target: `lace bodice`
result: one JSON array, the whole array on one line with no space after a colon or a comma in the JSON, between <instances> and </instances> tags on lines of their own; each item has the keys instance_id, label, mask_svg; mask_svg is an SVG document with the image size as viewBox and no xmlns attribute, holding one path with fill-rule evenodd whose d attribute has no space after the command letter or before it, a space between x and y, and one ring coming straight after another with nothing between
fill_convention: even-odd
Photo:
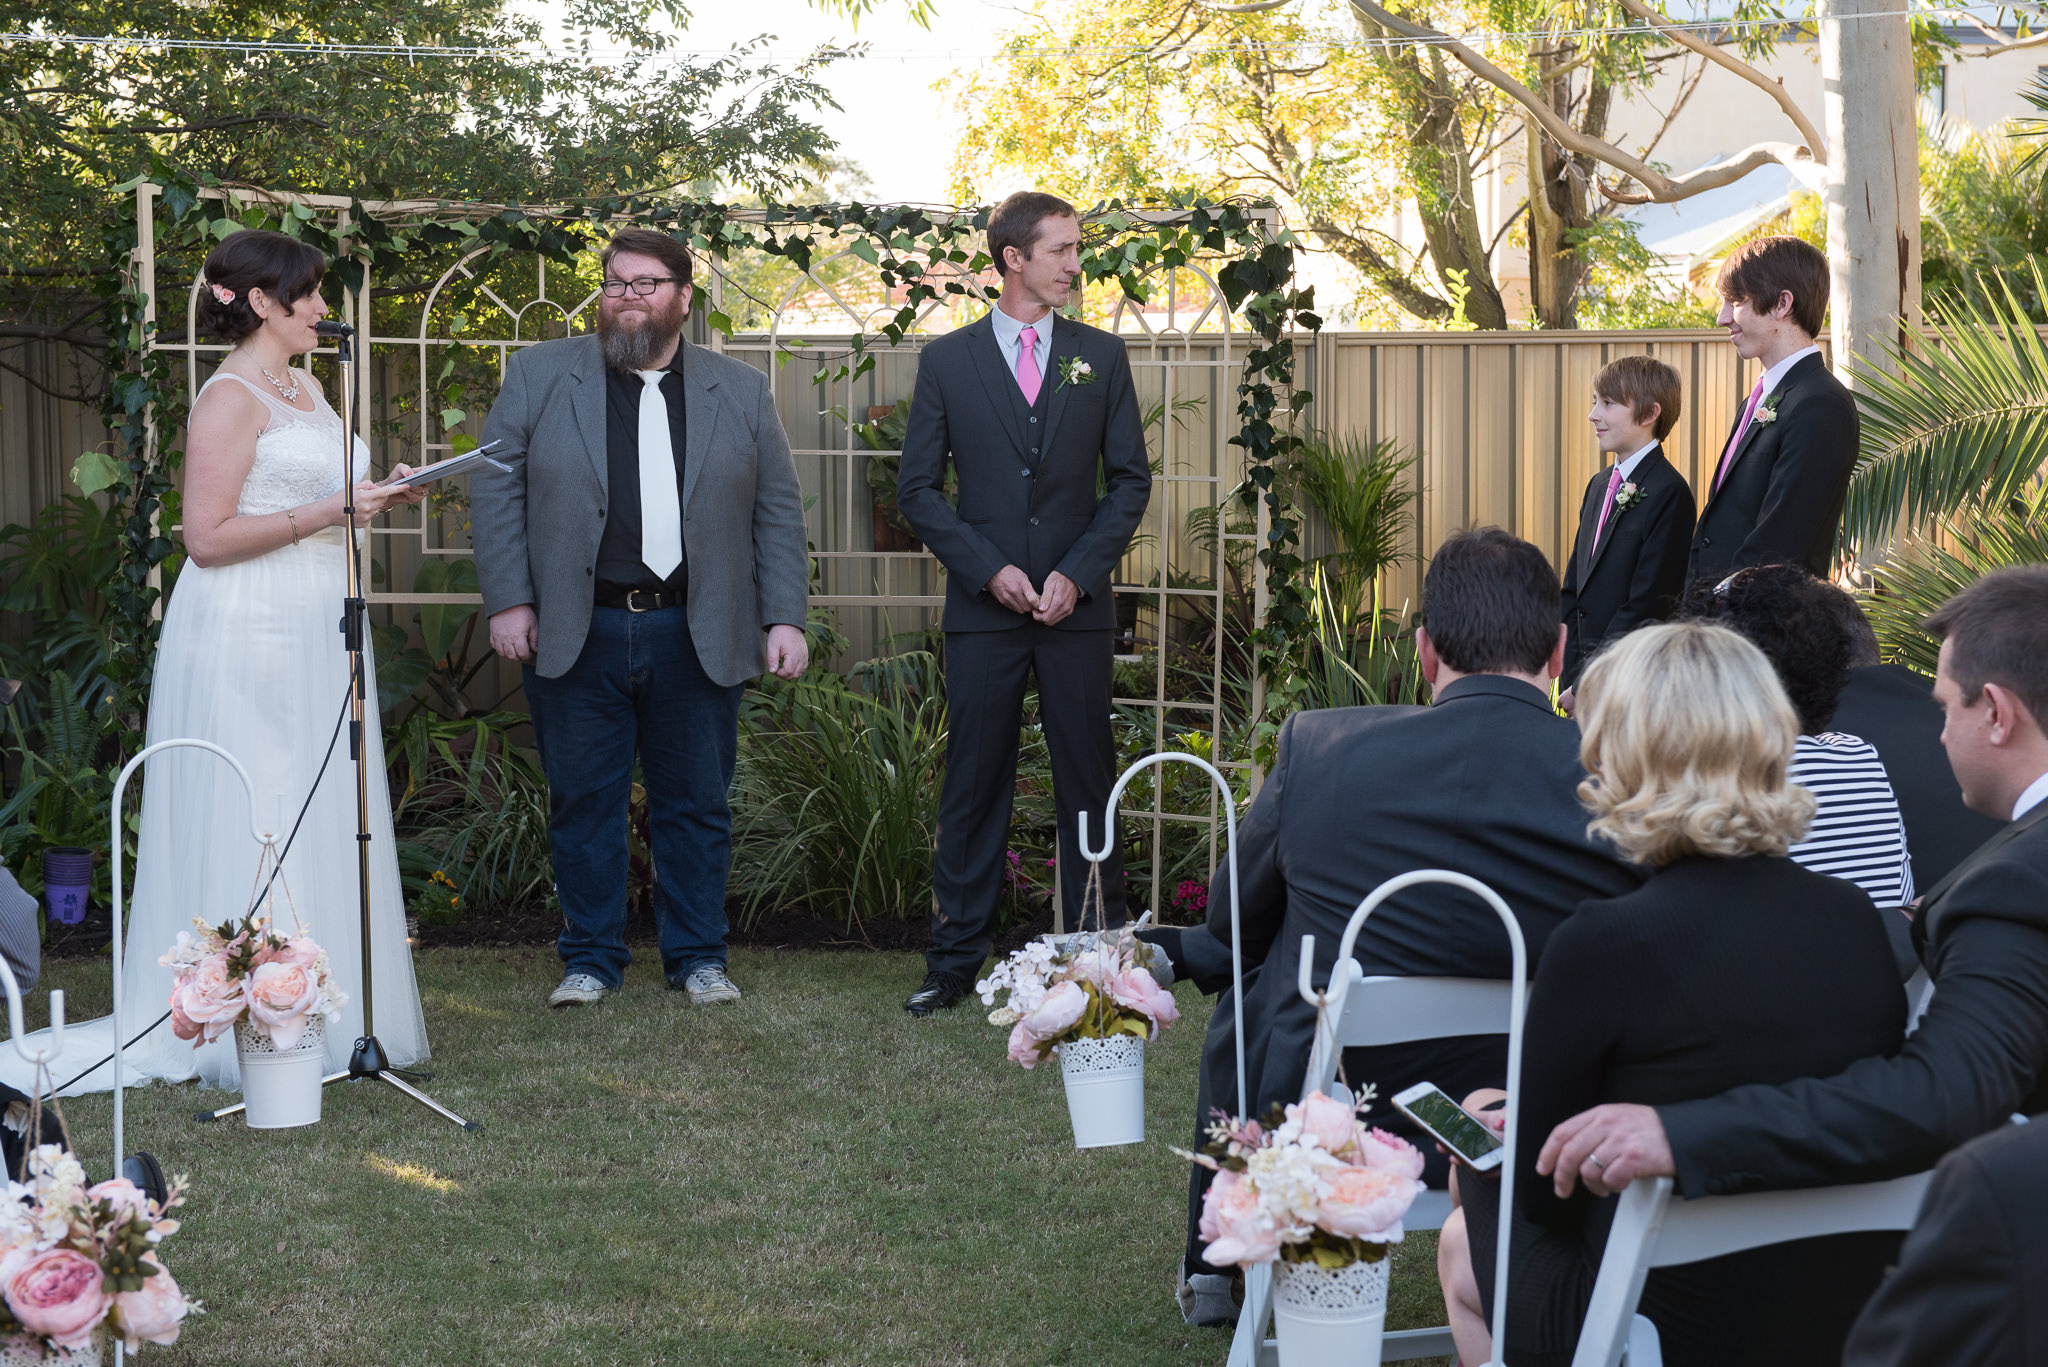
<instances>
[{"instance_id":1,"label":"lace bodice","mask_svg":"<svg viewBox=\"0 0 2048 1367\"><path fill-rule=\"evenodd\" d=\"M309 413L284 402L280 396L231 373L218 372L206 382L207 387L224 380L240 383L264 402L270 416L256 443L255 459L238 498L237 515L248 516L274 513L323 499L341 490L337 447L342 420L306 376L297 370L316 407ZM366 478L369 467L369 449L359 436L353 440L355 480Z\"/></svg>"}]
</instances>

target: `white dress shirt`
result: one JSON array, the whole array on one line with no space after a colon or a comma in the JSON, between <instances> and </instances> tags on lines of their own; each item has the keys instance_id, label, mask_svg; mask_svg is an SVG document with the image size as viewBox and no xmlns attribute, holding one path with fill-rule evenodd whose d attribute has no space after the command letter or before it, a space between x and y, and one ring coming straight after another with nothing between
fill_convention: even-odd
<instances>
[{"instance_id":1,"label":"white dress shirt","mask_svg":"<svg viewBox=\"0 0 2048 1367\"><path fill-rule=\"evenodd\" d=\"M2027 787L2016 801L2011 817L2015 821L2020 819L2035 807L2048 800L2048 772L2044 772Z\"/></svg>"},{"instance_id":2,"label":"white dress shirt","mask_svg":"<svg viewBox=\"0 0 2048 1367\"><path fill-rule=\"evenodd\" d=\"M994 335L1003 356L1006 370L1014 377L1022 350L1021 333L1026 326L1032 327L1036 335L1034 350L1035 363L1042 381L1048 369L1055 312L1049 309L1038 319L1028 324L1013 317L998 306L990 311Z\"/></svg>"},{"instance_id":3,"label":"white dress shirt","mask_svg":"<svg viewBox=\"0 0 2048 1367\"><path fill-rule=\"evenodd\" d=\"M1630 482L1635 469L1646 456L1660 444L1654 439L1620 462L1619 467L1623 482Z\"/></svg>"}]
</instances>

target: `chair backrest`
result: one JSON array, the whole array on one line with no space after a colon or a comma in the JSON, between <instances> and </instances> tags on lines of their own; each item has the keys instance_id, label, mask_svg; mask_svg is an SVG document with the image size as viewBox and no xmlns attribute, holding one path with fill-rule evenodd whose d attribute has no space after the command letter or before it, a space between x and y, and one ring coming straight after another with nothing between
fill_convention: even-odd
<instances>
[{"instance_id":1,"label":"chair backrest","mask_svg":"<svg viewBox=\"0 0 2048 1367\"><path fill-rule=\"evenodd\" d=\"M1336 967L1336 973L1349 979L1341 985L1334 983L1328 997L1339 1005L1334 1019L1316 1037L1302 1095L1327 1087L1335 1075L1337 1059L1342 1050L1461 1036L1510 1033L1513 1011L1513 983L1503 980L1433 977L1364 976L1355 957Z\"/></svg>"},{"instance_id":2,"label":"chair backrest","mask_svg":"<svg viewBox=\"0 0 2048 1367\"><path fill-rule=\"evenodd\" d=\"M1617 1367L1628 1342L1628 1333L1649 1271L1799 1239L1863 1231L1906 1230L1914 1223L1931 1174L1923 1173L1886 1182L1673 1201L1671 1178L1641 1178L1622 1193L1573 1360L1573 1367Z\"/></svg>"}]
</instances>

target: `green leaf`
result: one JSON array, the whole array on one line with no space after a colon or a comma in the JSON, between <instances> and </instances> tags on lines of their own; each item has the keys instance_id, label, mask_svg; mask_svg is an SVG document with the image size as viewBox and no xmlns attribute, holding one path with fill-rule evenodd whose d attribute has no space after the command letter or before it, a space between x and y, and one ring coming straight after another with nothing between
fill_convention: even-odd
<instances>
[{"instance_id":1,"label":"green leaf","mask_svg":"<svg viewBox=\"0 0 2048 1367\"><path fill-rule=\"evenodd\" d=\"M440 411L440 419L444 428L453 428L458 426L466 420L468 415L462 408L446 408Z\"/></svg>"},{"instance_id":2,"label":"green leaf","mask_svg":"<svg viewBox=\"0 0 2048 1367\"><path fill-rule=\"evenodd\" d=\"M127 470L107 452L93 450L82 453L74 463L70 473L72 481L88 496L99 493L120 483Z\"/></svg>"}]
</instances>

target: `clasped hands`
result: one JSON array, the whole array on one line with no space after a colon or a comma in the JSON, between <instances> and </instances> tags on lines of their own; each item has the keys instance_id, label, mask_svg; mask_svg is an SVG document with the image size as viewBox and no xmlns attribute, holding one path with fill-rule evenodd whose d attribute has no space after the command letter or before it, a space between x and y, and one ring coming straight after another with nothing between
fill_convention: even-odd
<instances>
[{"instance_id":1,"label":"clasped hands","mask_svg":"<svg viewBox=\"0 0 2048 1367\"><path fill-rule=\"evenodd\" d=\"M1026 574L1016 566L1007 564L988 581L986 588L1002 605L1017 613L1029 615L1040 624L1052 625L1071 615L1078 602L1078 588L1070 579L1055 570L1047 576L1043 590L1035 590Z\"/></svg>"}]
</instances>

